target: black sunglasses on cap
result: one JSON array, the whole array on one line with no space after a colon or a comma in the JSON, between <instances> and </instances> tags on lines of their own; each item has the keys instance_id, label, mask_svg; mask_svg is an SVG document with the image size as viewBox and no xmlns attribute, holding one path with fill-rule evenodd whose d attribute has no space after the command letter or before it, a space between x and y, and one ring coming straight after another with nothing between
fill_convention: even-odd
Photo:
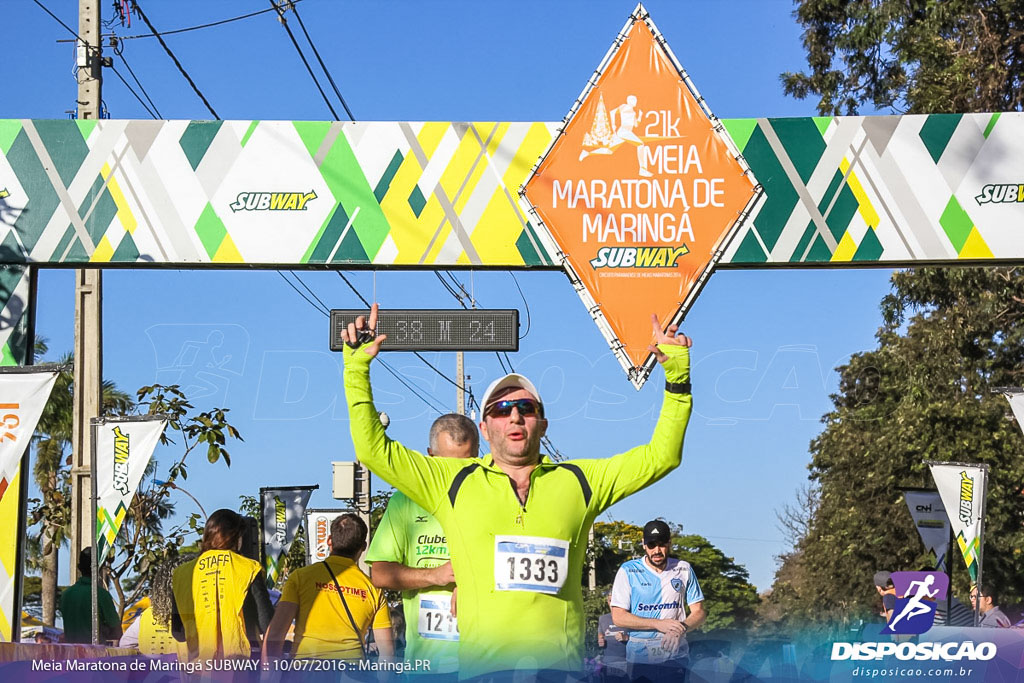
<instances>
[{"instance_id":1,"label":"black sunglasses on cap","mask_svg":"<svg viewBox=\"0 0 1024 683\"><path fill-rule=\"evenodd\" d=\"M543 418L543 407L539 402L531 398L521 398L513 400L500 400L488 406L485 414L494 417L507 417L511 415L513 408L517 409L521 416L527 416L536 415Z\"/></svg>"}]
</instances>

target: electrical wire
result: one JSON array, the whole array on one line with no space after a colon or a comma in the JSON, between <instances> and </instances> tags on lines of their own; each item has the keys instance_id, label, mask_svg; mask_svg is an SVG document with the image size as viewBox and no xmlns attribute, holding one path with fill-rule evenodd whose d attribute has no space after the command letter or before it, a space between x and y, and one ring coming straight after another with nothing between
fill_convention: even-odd
<instances>
[{"instance_id":1,"label":"electrical wire","mask_svg":"<svg viewBox=\"0 0 1024 683\"><path fill-rule=\"evenodd\" d=\"M460 390L468 392L467 388L449 377L442 371L437 368L431 363L419 352L413 351L412 353L428 367L448 382ZM368 307L371 305L346 277L339 271L335 271L341 278L353 293Z\"/></svg>"},{"instance_id":2,"label":"electrical wire","mask_svg":"<svg viewBox=\"0 0 1024 683\"><path fill-rule=\"evenodd\" d=\"M429 401L412 386L407 382L393 369L382 359L378 358L378 360L385 369L391 374L401 383L422 401L428 405L432 409L440 415L444 415L446 412L438 408Z\"/></svg>"},{"instance_id":3,"label":"electrical wire","mask_svg":"<svg viewBox=\"0 0 1024 683\"><path fill-rule=\"evenodd\" d=\"M442 277L441 273L437 271L433 271L436 277L452 296L456 298L456 299L465 310L467 307L460 294L453 288L451 284Z\"/></svg>"},{"instance_id":4,"label":"electrical wire","mask_svg":"<svg viewBox=\"0 0 1024 683\"><path fill-rule=\"evenodd\" d=\"M163 118L153 112L125 79L117 70L115 67L111 66L110 69L121 81L129 91L133 95L152 118L156 119Z\"/></svg>"},{"instance_id":5,"label":"electrical wire","mask_svg":"<svg viewBox=\"0 0 1024 683\"><path fill-rule=\"evenodd\" d=\"M230 18L200 25L171 30L162 32L162 35L165 36L188 32L217 26L261 15L270 12L275 11L275 8L269 8ZM155 33L126 36L120 40L128 40L155 37ZM304 0L289 0L293 6Z\"/></svg>"},{"instance_id":6,"label":"electrical wire","mask_svg":"<svg viewBox=\"0 0 1024 683\"><path fill-rule=\"evenodd\" d=\"M301 278L295 271L291 271L292 276L296 279L309 294L315 298L317 302L321 305L324 311L329 315L330 307L325 304Z\"/></svg>"},{"instance_id":7,"label":"electrical wire","mask_svg":"<svg viewBox=\"0 0 1024 683\"><path fill-rule=\"evenodd\" d=\"M321 313L327 315L329 318L329 310L322 306L315 303L301 291L285 276L283 271L276 271L280 277L308 303Z\"/></svg>"},{"instance_id":8,"label":"electrical wire","mask_svg":"<svg viewBox=\"0 0 1024 683\"><path fill-rule=\"evenodd\" d=\"M289 0L289 6L298 21L304 35L306 39L313 51L321 68L326 76L336 95L351 120L355 122L355 118L346 101L342 95L308 32L294 3Z\"/></svg>"},{"instance_id":9,"label":"electrical wire","mask_svg":"<svg viewBox=\"0 0 1024 683\"><path fill-rule=\"evenodd\" d=\"M308 61L305 56L288 24L287 20L284 16L283 10L276 4L275 0L269 0L273 8L277 10L279 20L286 31L302 61L325 103L336 121L340 120L334 108L320 84Z\"/></svg>"},{"instance_id":10,"label":"electrical wire","mask_svg":"<svg viewBox=\"0 0 1024 683\"><path fill-rule=\"evenodd\" d=\"M524 339L529 333L532 326L532 321L530 309L526 298L522 290L514 273L510 271L509 272L523 301L525 310L527 317L527 328L523 335L519 337L520 340Z\"/></svg>"},{"instance_id":11,"label":"electrical wire","mask_svg":"<svg viewBox=\"0 0 1024 683\"><path fill-rule=\"evenodd\" d=\"M156 114L154 118L162 119L163 118L158 109L132 68L124 56L123 47L119 41L112 44L113 49L115 53L121 60L138 86Z\"/></svg>"},{"instance_id":12,"label":"electrical wire","mask_svg":"<svg viewBox=\"0 0 1024 683\"><path fill-rule=\"evenodd\" d=\"M221 120L221 119L171 50L162 36L155 28L141 8L136 0L132 0L132 6L135 11L147 26L170 57L180 72L216 120Z\"/></svg>"},{"instance_id":13,"label":"electrical wire","mask_svg":"<svg viewBox=\"0 0 1024 683\"><path fill-rule=\"evenodd\" d=\"M393 368L382 359L377 358L381 365L415 396L425 403L429 407L440 415L444 415L444 411L440 409L435 405L436 399L430 400L398 374ZM319 298L311 290L310 292L320 304L315 303L300 290L286 277L282 271L276 271L288 285L316 310L329 318L330 312ZM296 276L300 283L305 287L305 283Z\"/></svg>"},{"instance_id":14,"label":"electrical wire","mask_svg":"<svg viewBox=\"0 0 1024 683\"><path fill-rule=\"evenodd\" d=\"M351 290L368 308L372 306L370 302L365 299L362 295L352 284L344 275L341 271L335 271L339 276Z\"/></svg>"},{"instance_id":15,"label":"electrical wire","mask_svg":"<svg viewBox=\"0 0 1024 683\"><path fill-rule=\"evenodd\" d=\"M40 0L33 0L33 2L48 14L64 28L73 35L80 43L86 47L95 49L95 46L93 46L83 39L72 29L43 4Z\"/></svg>"}]
</instances>

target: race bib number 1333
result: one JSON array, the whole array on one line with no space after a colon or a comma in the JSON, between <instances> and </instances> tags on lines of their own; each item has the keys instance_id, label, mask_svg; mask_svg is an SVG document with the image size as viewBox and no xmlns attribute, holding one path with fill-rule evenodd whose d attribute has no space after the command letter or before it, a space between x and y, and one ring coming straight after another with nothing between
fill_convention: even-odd
<instances>
[{"instance_id":1,"label":"race bib number 1333","mask_svg":"<svg viewBox=\"0 0 1024 683\"><path fill-rule=\"evenodd\" d=\"M520 536L495 536L495 590L524 591L557 594L564 583L568 569L569 542L564 540L540 537Z\"/></svg>"}]
</instances>

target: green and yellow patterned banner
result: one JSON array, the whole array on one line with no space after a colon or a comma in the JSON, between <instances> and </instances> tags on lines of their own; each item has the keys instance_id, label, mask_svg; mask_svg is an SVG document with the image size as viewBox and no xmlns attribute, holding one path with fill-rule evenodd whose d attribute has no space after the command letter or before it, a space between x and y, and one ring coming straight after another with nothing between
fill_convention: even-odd
<instances>
[{"instance_id":1,"label":"green and yellow patterned banner","mask_svg":"<svg viewBox=\"0 0 1024 683\"><path fill-rule=\"evenodd\" d=\"M559 267L557 247L531 224L518 199L518 189L558 129L555 123L176 121L0 120L0 263L72 263L198 266L240 264L279 266ZM723 120L766 193L764 204L732 242L721 264L728 267L987 261L1024 258L1024 243L1011 227L1024 221L1024 179L1015 160L1024 157L1024 114L996 114Z\"/></svg>"}]
</instances>

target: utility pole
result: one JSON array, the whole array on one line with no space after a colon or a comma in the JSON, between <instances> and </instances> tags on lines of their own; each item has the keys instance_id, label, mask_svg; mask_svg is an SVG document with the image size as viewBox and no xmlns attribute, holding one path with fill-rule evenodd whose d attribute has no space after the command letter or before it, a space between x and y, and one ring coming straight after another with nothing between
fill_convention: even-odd
<instances>
[{"instance_id":1,"label":"utility pole","mask_svg":"<svg viewBox=\"0 0 1024 683\"><path fill-rule=\"evenodd\" d=\"M465 404L464 379L464 352L458 351L456 354L456 413L462 415L466 415Z\"/></svg>"},{"instance_id":2,"label":"utility pole","mask_svg":"<svg viewBox=\"0 0 1024 683\"><path fill-rule=\"evenodd\" d=\"M81 549L92 546L95 527L91 509L92 476L90 462L92 444L90 420L100 415L102 366L101 317L102 273L97 269L75 270L75 326L73 424L72 444L73 458L72 477L71 582L78 580L77 560ZM78 119L100 119L102 67L100 0L79 0L79 35L84 43L77 44Z\"/></svg>"}]
</instances>

